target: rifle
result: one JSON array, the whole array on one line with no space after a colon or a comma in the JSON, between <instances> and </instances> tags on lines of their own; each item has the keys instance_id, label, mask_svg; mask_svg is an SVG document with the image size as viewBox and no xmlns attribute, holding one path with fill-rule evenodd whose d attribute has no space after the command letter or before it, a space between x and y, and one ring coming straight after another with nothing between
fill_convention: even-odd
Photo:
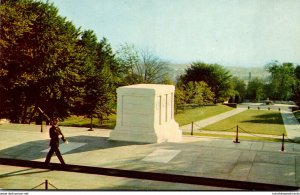
<instances>
[{"instance_id":1,"label":"rifle","mask_svg":"<svg viewBox=\"0 0 300 195\"><path fill-rule=\"evenodd\" d=\"M39 107L38 108L39 112L42 114L44 115L42 116L45 116L49 122L51 120L45 112Z\"/></svg>"}]
</instances>

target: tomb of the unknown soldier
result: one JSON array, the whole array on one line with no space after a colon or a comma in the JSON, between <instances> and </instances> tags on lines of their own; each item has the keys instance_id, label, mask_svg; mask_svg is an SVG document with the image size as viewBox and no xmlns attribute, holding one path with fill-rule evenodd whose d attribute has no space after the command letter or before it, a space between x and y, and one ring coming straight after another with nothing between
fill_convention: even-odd
<instances>
[{"instance_id":1,"label":"tomb of the unknown soldier","mask_svg":"<svg viewBox=\"0 0 300 195\"><path fill-rule=\"evenodd\" d=\"M117 88L117 121L115 129L111 132L110 137L111 140L129 141L149 143L158 143L167 141L170 142L180 142L182 134L178 124L174 118L174 99L175 87L172 85L144 84L126 86Z\"/></svg>"}]
</instances>

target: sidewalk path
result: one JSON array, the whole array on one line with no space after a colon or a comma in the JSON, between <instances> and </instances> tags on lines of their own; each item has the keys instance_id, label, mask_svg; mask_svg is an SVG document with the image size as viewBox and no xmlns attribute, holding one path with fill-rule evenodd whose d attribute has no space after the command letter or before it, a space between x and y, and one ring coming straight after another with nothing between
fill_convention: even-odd
<instances>
[{"instance_id":1,"label":"sidewalk path","mask_svg":"<svg viewBox=\"0 0 300 195\"><path fill-rule=\"evenodd\" d=\"M291 111L283 110L281 110L281 113L285 128L287 133L287 137L295 141L299 141L300 139L300 126L298 121L294 115Z\"/></svg>"},{"instance_id":2,"label":"sidewalk path","mask_svg":"<svg viewBox=\"0 0 300 195\"><path fill-rule=\"evenodd\" d=\"M237 108L235 109L221 114L205 119L204 119L200 121L194 122L194 124L198 129L206 126L217 122L224 119L232 116L242 112L248 109L246 108ZM190 132L191 130L191 124L190 124L179 127L181 130Z\"/></svg>"}]
</instances>

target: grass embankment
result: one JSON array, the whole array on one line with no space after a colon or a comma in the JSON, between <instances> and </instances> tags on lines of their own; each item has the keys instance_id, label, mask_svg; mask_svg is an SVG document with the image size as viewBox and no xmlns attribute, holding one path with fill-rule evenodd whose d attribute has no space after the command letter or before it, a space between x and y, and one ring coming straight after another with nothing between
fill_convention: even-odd
<instances>
[{"instance_id":1,"label":"grass embankment","mask_svg":"<svg viewBox=\"0 0 300 195\"><path fill-rule=\"evenodd\" d=\"M233 108L223 105L214 105L210 106L206 106L193 108L187 109L183 112L176 114L175 117L176 122L178 122L180 127L181 126L186 125L191 123L197 121L214 116L228 111L232 110Z\"/></svg>"}]
</instances>

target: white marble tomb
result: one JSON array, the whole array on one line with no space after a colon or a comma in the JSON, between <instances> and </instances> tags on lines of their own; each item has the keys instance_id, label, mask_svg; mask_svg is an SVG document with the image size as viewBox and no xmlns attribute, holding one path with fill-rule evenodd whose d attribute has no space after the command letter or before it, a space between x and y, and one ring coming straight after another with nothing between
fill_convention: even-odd
<instances>
[{"instance_id":1,"label":"white marble tomb","mask_svg":"<svg viewBox=\"0 0 300 195\"><path fill-rule=\"evenodd\" d=\"M175 86L171 85L147 84L138 84L136 85L125 86L117 88L117 121L115 129L111 131L110 138L112 140L117 140L138 142L151 143L158 143L166 141L171 142L181 142L182 132L174 118L174 100Z\"/></svg>"}]
</instances>

